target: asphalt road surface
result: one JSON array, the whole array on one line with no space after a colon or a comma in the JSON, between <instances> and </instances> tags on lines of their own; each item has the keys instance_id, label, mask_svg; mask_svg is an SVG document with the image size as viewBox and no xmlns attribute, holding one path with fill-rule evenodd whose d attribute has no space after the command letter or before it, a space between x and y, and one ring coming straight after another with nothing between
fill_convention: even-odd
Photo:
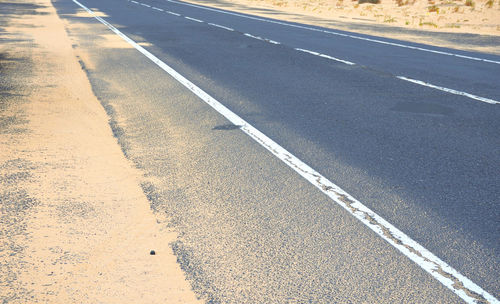
<instances>
[{"instance_id":1,"label":"asphalt road surface","mask_svg":"<svg viewBox=\"0 0 500 304\"><path fill-rule=\"evenodd\" d=\"M500 57L379 38L210 9L181 2L161 0L81 0L53 0L58 13L65 20L76 51L86 55L80 59L96 93L111 117L110 122L126 156L145 174L143 187L155 211L167 213L170 226L181 234L173 248L197 295L211 303L417 303L498 302L500 287ZM466 281L426 263L427 252L464 276ZM212 98L229 109L216 110L203 101ZM363 208L352 203L351 195L375 214L360 213ZM191 83L166 73L164 63ZM131 40L111 46L118 33ZM300 160L315 170L308 178L303 166ZM92 17L81 5L97 13L101 20ZM290 154L279 156L276 146ZM386 229L390 226L399 229L403 234ZM199 88L209 95L192 93ZM188 90L192 82L197 88Z\"/></svg>"}]
</instances>

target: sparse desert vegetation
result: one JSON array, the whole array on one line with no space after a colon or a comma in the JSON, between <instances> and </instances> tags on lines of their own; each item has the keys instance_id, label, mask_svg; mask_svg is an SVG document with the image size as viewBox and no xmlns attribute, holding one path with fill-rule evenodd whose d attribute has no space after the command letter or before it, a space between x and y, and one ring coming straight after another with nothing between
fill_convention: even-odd
<instances>
[{"instance_id":1,"label":"sparse desert vegetation","mask_svg":"<svg viewBox=\"0 0 500 304\"><path fill-rule=\"evenodd\" d=\"M439 7L435 6L437 5L431 5L433 6L429 6L428 9L429 12L434 12L438 14L439 14Z\"/></svg>"},{"instance_id":2,"label":"sparse desert vegetation","mask_svg":"<svg viewBox=\"0 0 500 304\"><path fill-rule=\"evenodd\" d=\"M358 4L362 4L366 3L377 4L381 3L381 0L358 0Z\"/></svg>"},{"instance_id":3,"label":"sparse desert vegetation","mask_svg":"<svg viewBox=\"0 0 500 304\"><path fill-rule=\"evenodd\" d=\"M296 14L309 15L326 19L354 22L388 24L396 26L426 30L500 35L500 0L365 0L233 0L228 2L258 8L274 8L282 11Z\"/></svg>"},{"instance_id":4,"label":"sparse desert vegetation","mask_svg":"<svg viewBox=\"0 0 500 304\"><path fill-rule=\"evenodd\" d=\"M472 0L466 0L465 3L465 5L471 7L475 7L475 2Z\"/></svg>"}]
</instances>

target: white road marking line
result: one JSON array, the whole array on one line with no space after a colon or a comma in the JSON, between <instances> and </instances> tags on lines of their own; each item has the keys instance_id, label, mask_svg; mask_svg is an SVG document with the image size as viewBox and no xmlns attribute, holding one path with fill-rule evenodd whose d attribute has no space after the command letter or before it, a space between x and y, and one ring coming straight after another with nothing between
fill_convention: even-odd
<instances>
[{"instance_id":1,"label":"white road marking line","mask_svg":"<svg viewBox=\"0 0 500 304\"><path fill-rule=\"evenodd\" d=\"M492 60L481 58L462 55L454 53L445 52L424 48L414 46L391 42L368 38L360 36L345 34L338 32L318 29L310 27L277 21L255 17L245 15L221 10L197 5L189 3L185 3L172 0L164 0L169 2L198 8L202 9L216 12L240 17L260 21L287 26L297 28L313 31L355 39L367 41L382 44L405 48L427 52L451 56L478 61L486 62L489 63L500 64L500 61Z\"/></svg>"},{"instance_id":2,"label":"white road marking line","mask_svg":"<svg viewBox=\"0 0 500 304\"><path fill-rule=\"evenodd\" d=\"M141 3L140 4L140 5L151 8L151 6L147 4Z\"/></svg>"},{"instance_id":3,"label":"white road marking line","mask_svg":"<svg viewBox=\"0 0 500 304\"><path fill-rule=\"evenodd\" d=\"M173 15L178 16L182 16L180 14L170 11L166 11L167 13Z\"/></svg>"},{"instance_id":4,"label":"white road marking line","mask_svg":"<svg viewBox=\"0 0 500 304\"><path fill-rule=\"evenodd\" d=\"M483 97L455 90L434 85L417 80L400 76L395 76L399 79L415 83L421 85L436 89L453 94L464 96L473 99L492 104L496 104L500 103L498 101ZM340 62L346 64L351 65L355 65L355 63L328 55L305 49L299 48L294 48L295 50L307 53L324 58ZM247 33L243 33L245 36L274 44L280 44L280 42L264 38ZM229 30L234 32L234 29L229 28L219 25L211 23L207 24L211 25ZM204 21L197 19L185 16L184 18L198 22L204 22ZM455 56L460 57L467 58L473 60L479 60L476 58L467 56L459 55ZM453 55L454 54L437 51L432 51L441 54ZM181 15L172 12L166 11L169 13L177 16ZM339 34L345 36L350 36L345 34ZM157 8L153 7L153 9L162 10ZM140 4L146 6L145 4L139 3ZM172 2L177 2L168 0L166 0ZM139 2L131 1L137 3Z\"/></svg>"},{"instance_id":5,"label":"white road marking line","mask_svg":"<svg viewBox=\"0 0 500 304\"><path fill-rule=\"evenodd\" d=\"M91 15L127 42L162 69L235 125L240 126L240 129L316 187L386 241L417 264L444 285L468 303L474 303L485 300L491 303L500 303L497 299L450 266L398 229L375 213L342 189L330 181L255 128L187 79L113 26L102 18L98 16L91 10L76 0L72 1L84 9Z\"/></svg>"},{"instance_id":6,"label":"white road marking line","mask_svg":"<svg viewBox=\"0 0 500 304\"><path fill-rule=\"evenodd\" d=\"M234 29L220 25L212 23L208 23L209 25L224 29L230 31L234 31Z\"/></svg>"},{"instance_id":7,"label":"white road marking line","mask_svg":"<svg viewBox=\"0 0 500 304\"><path fill-rule=\"evenodd\" d=\"M317 52L299 48L295 48L295 50L311 54L317 56L340 62L346 64L351 65L355 65L355 63L337 58L328 55L322 54Z\"/></svg>"},{"instance_id":8,"label":"white road marking line","mask_svg":"<svg viewBox=\"0 0 500 304\"><path fill-rule=\"evenodd\" d=\"M139 4L139 2L131 0L132 3Z\"/></svg>"},{"instance_id":9,"label":"white road marking line","mask_svg":"<svg viewBox=\"0 0 500 304\"><path fill-rule=\"evenodd\" d=\"M413 79L401 76L395 76L399 79L403 80L424 86L440 90L449 93L463 96L480 101L491 104L500 104L500 102L492 99L487 98L456 90L438 86L418 80Z\"/></svg>"},{"instance_id":10,"label":"white road marking line","mask_svg":"<svg viewBox=\"0 0 500 304\"><path fill-rule=\"evenodd\" d=\"M278 45L282 43L273 40L260 37L245 33L244 34L244 35L252 38L267 42ZM131 2L133 2L144 6L149 7L155 10L162 11L162 12L165 10L156 7L134 1ZM207 24L211 25L228 30L233 31L235 30L224 26L223 26L211 23ZM202 23L205 21L194 18L186 16L183 17L186 19L191 20L197 22ZM166 12L177 16L182 16L179 14L168 11ZM334 58L326 55L321 56L323 57L332 59Z\"/></svg>"},{"instance_id":11,"label":"white road marking line","mask_svg":"<svg viewBox=\"0 0 500 304\"><path fill-rule=\"evenodd\" d=\"M204 21L197 19L185 16L184 18L190 20L201 23L205 22Z\"/></svg>"},{"instance_id":12,"label":"white road marking line","mask_svg":"<svg viewBox=\"0 0 500 304\"><path fill-rule=\"evenodd\" d=\"M245 36L259 40L264 41L265 41L263 38L256 36L246 33L243 33Z\"/></svg>"},{"instance_id":13,"label":"white road marking line","mask_svg":"<svg viewBox=\"0 0 500 304\"><path fill-rule=\"evenodd\" d=\"M295 48L295 50L308 53L314 55L319 56L320 54L320 53L313 51L303 49L299 48Z\"/></svg>"},{"instance_id":14,"label":"white road marking line","mask_svg":"<svg viewBox=\"0 0 500 304\"><path fill-rule=\"evenodd\" d=\"M278 45L282 43L276 41L253 35L248 33L244 33L242 34L248 37L252 38L266 42Z\"/></svg>"}]
</instances>

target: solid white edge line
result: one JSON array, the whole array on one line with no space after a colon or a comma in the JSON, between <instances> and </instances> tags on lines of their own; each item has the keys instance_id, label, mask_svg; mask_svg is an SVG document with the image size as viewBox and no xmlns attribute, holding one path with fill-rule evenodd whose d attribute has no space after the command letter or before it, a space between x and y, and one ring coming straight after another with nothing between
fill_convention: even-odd
<instances>
[{"instance_id":1,"label":"solid white edge line","mask_svg":"<svg viewBox=\"0 0 500 304\"><path fill-rule=\"evenodd\" d=\"M492 99L487 98L456 90L438 86L422 81L405 77L403 76L395 76L399 79L403 80L424 86L432 88L453 94L463 96L480 101L491 104L500 104L500 102Z\"/></svg>"},{"instance_id":2,"label":"solid white edge line","mask_svg":"<svg viewBox=\"0 0 500 304\"><path fill-rule=\"evenodd\" d=\"M489 63L500 64L500 61L491 60L482 58L474 57L429 49L413 46L396 43L375 39L369 38L332 31L313 28L294 24L255 17L248 16L241 14L225 11L213 8L205 7L189 3L187 3L171 0L164 0L169 2L198 8L202 9L230 15L236 16L253 20L261 21L276 24L297 28L324 33L361 40L382 44L394 46L416 50L450 56L472 60L485 62Z\"/></svg>"},{"instance_id":3,"label":"solid white edge line","mask_svg":"<svg viewBox=\"0 0 500 304\"><path fill-rule=\"evenodd\" d=\"M358 201L349 194L297 158L223 105L204 91L124 34L102 18L98 16L91 10L76 0L71 0L84 9L95 18L136 49L218 112L257 142L277 157L339 205L358 219L369 228L409 258L448 288L468 303L476 303L476 301L484 299L492 303L500 303L497 299L474 283L395 227Z\"/></svg>"},{"instance_id":4,"label":"solid white edge line","mask_svg":"<svg viewBox=\"0 0 500 304\"><path fill-rule=\"evenodd\" d=\"M209 25L224 29L230 31L235 31L234 29L220 25L212 23L208 23Z\"/></svg>"},{"instance_id":5,"label":"solid white edge line","mask_svg":"<svg viewBox=\"0 0 500 304\"><path fill-rule=\"evenodd\" d=\"M351 65L355 65L355 63L345 60L344 60L327 55L305 49L297 48L293 48L298 51L307 53L324 58L340 62L346 64Z\"/></svg>"},{"instance_id":6,"label":"solid white edge line","mask_svg":"<svg viewBox=\"0 0 500 304\"><path fill-rule=\"evenodd\" d=\"M190 20L201 23L205 22L204 21L197 19L185 16L184 18Z\"/></svg>"}]
</instances>

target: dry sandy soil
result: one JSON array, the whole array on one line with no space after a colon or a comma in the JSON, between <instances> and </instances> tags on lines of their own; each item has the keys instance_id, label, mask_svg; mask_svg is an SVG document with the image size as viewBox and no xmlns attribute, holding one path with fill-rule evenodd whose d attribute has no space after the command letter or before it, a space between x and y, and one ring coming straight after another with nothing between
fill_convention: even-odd
<instances>
[{"instance_id":1,"label":"dry sandy soil","mask_svg":"<svg viewBox=\"0 0 500 304\"><path fill-rule=\"evenodd\" d=\"M497 42L500 35L500 0L353 0L221 0L185 0L194 3L273 18L374 35L467 50L487 52L500 55L500 47ZM480 42L475 37L465 36L451 37L445 33L476 34L485 36ZM489 37L495 39L493 43L482 43ZM378 1L380 3L369 3Z\"/></svg>"},{"instance_id":2,"label":"dry sandy soil","mask_svg":"<svg viewBox=\"0 0 500 304\"><path fill-rule=\"evenodd\" d=\"M426 29L455 32L500 35L500 1L496 0L407 0L333 0L327 1L321 0L233 0L231 2L250 5L256 7L268 7L279 8L283 11L327 18L341 18L362 21L370 21L380 23L386 23L399 26L422 29ZM379 1L381 3L369 3Z\"/></svg>"},{"instance_id":3,"label":"dry sandy soil","mask_svg":"<svg viewBox=\"0 0 500 304\"><path fill-rule=\"evenodd\" d=\"M140 175L125 157L112 133L105 111L93 93L86 75L82 69L65 29L65 25L57 15L49 0L21 1L0 1L0 237L0 303L198 303L197 299L179 266L169 244L176 240L176 235L166 229L162 218L152 212L148 201L139 184Z\"/></svg>"}]
</instances>

